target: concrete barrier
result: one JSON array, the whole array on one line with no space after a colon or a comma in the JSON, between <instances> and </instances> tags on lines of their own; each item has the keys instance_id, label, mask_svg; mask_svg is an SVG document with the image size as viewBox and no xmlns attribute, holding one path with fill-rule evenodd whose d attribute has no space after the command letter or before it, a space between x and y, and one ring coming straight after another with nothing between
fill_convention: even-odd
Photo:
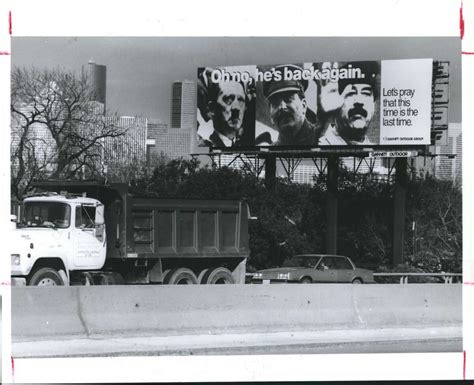
<instances>
[{"instance_id":1,"label":"concrete barrier","mask_svg":"<svg viewBox=\"0 0 474 385\"><path fill-rule=\"evenodd\" d=\"M201 334L216 334L230 332L267 332L287 330L362 329L367 328L462 325L462 285L415 284L409 285L314 285L303 285L149 286L106 286L34 288L12 288L12 341L44 339L113 336Z\"/></svg>"},{"instance_id":2,"label":"concrete barrier","mask_svg":"<svg viewBox=\"0 0 474 385\"><path fill-rule=\"evenodd\" d=\"M52 290L49 288L42 292L39 288L28 288L20 287L11 289L12 297L12 337L17 331L22 338L41 336L46 338L57 335L65 335L73 337L84 336L86 332L84 324L81 319L81 315L82 311L79 307L79 288L68 288L57 290Z\"/></svg>"}]
</instances>

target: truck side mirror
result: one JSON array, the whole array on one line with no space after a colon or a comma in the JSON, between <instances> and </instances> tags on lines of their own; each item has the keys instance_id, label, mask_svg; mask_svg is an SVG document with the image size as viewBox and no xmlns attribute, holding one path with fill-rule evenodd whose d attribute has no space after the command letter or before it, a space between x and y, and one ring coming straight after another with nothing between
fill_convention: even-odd
<instances>
[{"instance_id":1,"label":"truck side mirror","mask_svg":"<svg viewBox=\"0 0 474 385\"><path fill-rule=\"evenodd\" d=\"M104 239L104 227L105 222L104 217L104 206L105 205L101 204L96 207L95 214L94 224L95 226L95 236L98 240L103 241Z\"/></svg>"},{"instance_id":2,"label":"truck side mirror","mask_svg":"<svg viewBox=\"0 0 474 385\"><path fill-rule=\"evenodd\" d=\"M251 215L250 209L248 203L247 206L247 216L249 220L258 220L258 217L254 216Z\"/></svg>"},{"instance_id":3,"label":"truck side mirror","mask_svg":"<svg viewBox=\"0 0 474 385\"><path fill-rule=\"evenodd\" d=\"M105 223L104 216L104 205L101 204L96 207L94 222L96 228L97 227L102 225Z\"/></svg>"}]
</instances>

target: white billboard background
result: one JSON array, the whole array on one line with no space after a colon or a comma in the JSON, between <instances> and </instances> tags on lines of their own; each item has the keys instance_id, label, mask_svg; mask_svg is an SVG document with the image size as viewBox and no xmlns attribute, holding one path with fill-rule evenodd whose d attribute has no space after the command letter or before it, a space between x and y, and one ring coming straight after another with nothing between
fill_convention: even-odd
<instances>
[{"instance_id":1,"label":"white billboard background","mask_svg":"<svg viewBox=\"0 0 474 385\"><path fill-rule=\"evenodd\" d=\"M430 145L431 111L432 67L433 59L413 59L411 60L399 60L395 61L385 60L381 62L381 89L380 102L381 106L380 123L380 144L395 145Z\"/></svg>"}]
</instances>

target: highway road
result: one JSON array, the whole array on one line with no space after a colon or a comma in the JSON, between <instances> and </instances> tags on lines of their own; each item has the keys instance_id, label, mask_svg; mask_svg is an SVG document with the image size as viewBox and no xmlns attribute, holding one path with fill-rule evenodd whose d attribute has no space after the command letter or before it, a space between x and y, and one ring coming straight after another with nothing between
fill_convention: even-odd
<instances>
[{"instance_id":1,"label":"highway road","mask_svg":"<svg viewBox=\"0 0 474 385\"><path fill-rule=\"evenodd\" d=\"M15 342L12 346L14 358L61 357L142 356L207 355L300 354L373 353L462 352L462 328L455 326L447 327L397 328L354 330L333 330L282 332L202 335L156 336L91 338Z\"/></svg>"}]
</instances>

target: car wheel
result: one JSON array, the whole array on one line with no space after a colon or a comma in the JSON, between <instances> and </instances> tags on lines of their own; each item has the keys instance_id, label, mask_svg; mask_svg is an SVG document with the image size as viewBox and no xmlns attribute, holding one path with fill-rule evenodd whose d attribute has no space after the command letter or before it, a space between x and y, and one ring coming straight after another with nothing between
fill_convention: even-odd
<instances>
[{"instance_id":1,"label":"car wheel","mask_svg":"<svg viewBox=\"0 0 474 385\"><path fill-rule=\"evenodd\" d=\"M356 278L351 282L354 284L362 284L363 282L360 278Z\"/></svg>"},{"instance_id":2,"label":"car wheel","mask_svg":"<svg viewBox=\"0 0 474 385\"><path fill-rule=\"evenodd\" d=\"M311 278L307 277L303 277L300 281L301 284L311 284L312 282Z\"/></svg>"},{"instance_id":3,"label":"car wheel","mask_svg":"<svg viewBox=\"0 0 474 385\"><path fill-rule=\"evenodd\" d=\"M63 286L64 284L63 280L61 276L58 271L52 268L45 267L39 269L33 274L29 280L28 285L33 286Z\"/></svg>"}]
</instances>

